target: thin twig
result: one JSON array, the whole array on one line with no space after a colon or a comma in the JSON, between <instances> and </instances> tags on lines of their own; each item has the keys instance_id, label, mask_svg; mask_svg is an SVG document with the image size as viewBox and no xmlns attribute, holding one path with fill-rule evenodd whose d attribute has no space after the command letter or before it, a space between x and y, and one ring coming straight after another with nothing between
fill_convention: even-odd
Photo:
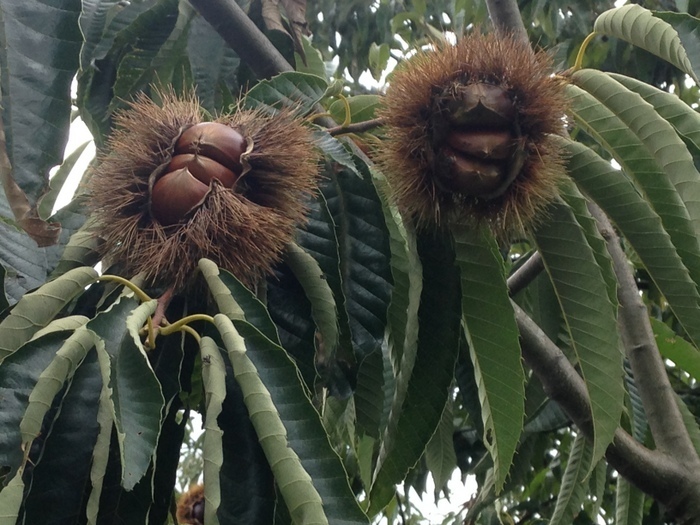
<instances>
[{"instance_id":1,"label":"thin twig","mask_svg":"<svg viewBox=\"0 0 700 525\"><path fill-rule=\"evenodd\" d=\"M328 133L333 136L350 133L358 133L365 132L384 125L385 123L384 119L380 118L373 119L344 126L337 126L327 129Z\"/></svg>"}]
</instances>

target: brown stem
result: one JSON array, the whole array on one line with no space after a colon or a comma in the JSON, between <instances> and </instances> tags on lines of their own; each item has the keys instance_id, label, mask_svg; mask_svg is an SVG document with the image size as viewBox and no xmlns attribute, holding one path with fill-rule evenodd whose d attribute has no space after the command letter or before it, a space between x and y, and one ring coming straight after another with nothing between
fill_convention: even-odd
<instances>
[{"instance_id":1,"label":"brown stem","mask_svg":"<svg viewBox=\"0 0 700 525\"><path fill-rule=\"evenodd\" d=\"M646 307L641 298L627 259L621 247L619 239L608 219L598 206L591 203L589 208L607 245L618 282L619 318L622 340L637 385L655 443L659 450L676 458L681 461L694 464L696 469L700 470L700 461L685 426L676 402L675 394L669 381L667 372L657 346Z\"/></svg>"},{"instance_id":2,"label":"brown stem","mask_svg":"<svg viewBox=\"0 0 700 525\"><path fill-rule=\"evenodd\" d=\"M160 326L162 321L165 319L165 312L173 297L174 293L174 288L170 287L158 298L157 303L156 309L153 316L153 325L156 327Z\"/></svg>"},{"instance_id":3,"label":"brown stem","mask_svg":"<svg viewBox=\"0 0 700 525\"><path fill-rule=\"evenodd\" d=\"M612 444L606 450L606 459L616 470L633 484L665 505L670 513L682 523L696 523L700 512L700 471L686 468L685 464L658 450L649 450L622 429L617 428ZM542 383L546 393L559 404L587 437L593 437L589 397L583 380L562 352L518 305L511 301L520 333L522 350L525 361Z\"/></svg>"},{"instance_id":4,"label":"brown stem","mask_svg":"<svg viewBox=\"0 0 700 525\"><path fill-rule=\"evenodd\" d=\"M529 46L529 39L518 7L517 0L487 0L486 2L489 14L497 33L502 36L511 35L517 39L521 40Z\"/></svg>"},{"instance_id":5,"label":"brown stem","mask_svg":"<svg viewBox=\"0 0 700 525\"><path fill-rule=\"evenodd\" d=\"M513 296L523 289L535 279L541 272L544 268L544 264L539 252L535 252L532 256L515 271L507 280L507 284L510 296Z\"/></svg>"},{"instance_id":6,"label":"brown stem","mask_svg":"<svg viewBox=\"0 0 700 525\"><path fill-rule=\"evenodd\" d=\"M375 128L383 126L385 122L383 118L378 118L370 120L342 126L337 126L327 129L328 133L333 136L350 133L359 133L371 130Z\"/></svg>"},{"instance_id":7,"label":"brown stem","mask_svg":"<svg viewBox=\"0 0 700 525\"><path fill-rule=\"evenodd\" d=\"M258 78L269 78L285 71L293 71L293 68L262 32L255 25L234 0L190 0L191 4L202 16L233 49L238 55L253 71Z\"/></svg>"}]
</instances>

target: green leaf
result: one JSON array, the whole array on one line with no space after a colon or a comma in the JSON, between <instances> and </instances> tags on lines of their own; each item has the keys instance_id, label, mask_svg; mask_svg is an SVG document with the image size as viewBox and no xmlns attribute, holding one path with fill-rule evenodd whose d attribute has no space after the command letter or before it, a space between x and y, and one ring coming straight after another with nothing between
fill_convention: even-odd
<instances>
[{"instance_id":1,"label":"green leaf","mask_svg":"<svg viewBox=\"0 0 700 525\"><path fill-rule=\"evenodd\" d=\"M602 457L618 426L623 409L624 391L622 376L622 357L617 327L615 307L609 300L606 283L584 232L569 207L562 204L557 204L549 207L549 219L535 231L535 240L557 295L564 317L568 334L590 396L594 433L593 466Z\"/></svg>"},{"instance_id":2,"label":"green leaf","mask_svg":"<svg viewBox=\"0 0 700 525\"><path fill-rule=\"evenodd\" d=\"M48 324L71 300L84 291L85 287L95 282L98 276L97 272L92 268L81 267L70 271L43 286L34 292L26 295L16 304L9 316L0 323L0 361L16 350L24 343L30 339L34 333Z\"/></svg>"},{"instance_id":3,"label":"green leaf","mask_svg":"<svg viewBox=\"0 0 700 525\"><path fill-rule=\"evenodd\" d=\"M221 493L219 479L219 473L223 463L222 430L218 427L217 419L222 411L223 402L226 395L226 368L217 344L214 340L208 337L203 337L200 343L200 349L203 364L202 370L206 400L205 412L203 456L204 467L205 505L205 521L209 524L218 525L217 513L221 500Z\"/></svg>"},{"instance_id":4,"label":"green leaf","mask_svg":"<svg viewBox=\"0 0 700 525\"><path fill-rule=\"evenodd\" d=\"M633 247L655 283L664 295L675 315L696 345L700 344L700 295L685 265L665 228L661 218L656 214L649 204L639 193L631 181L593 151L580 143L568 142L565 146L568 153L568 170L574 180L604 211Z\"/></svg>"},{"instance_id":5,"label":"green leaf","mask_svg":"<svg viewBox=\"0 0 700 525\"><path fill-rule=\"evenodd\" d=\"M340 140L330 135L327 131L320 129L315 129L313 132L313 139L316 146L331 160L348 169L359 176L359 175L351 154L345 147Z\"/></svg>"},{"instance_id":6,"label":"green leaf","mask_svg":"<svg viewBox=\"0 0 700 525\"><path fill-rule=\"evenodd\" d=\"M44 370L39 377L37 382L29 397L29 404L20 424L20 428L24 448L31 446L31 442L40 435L45 415L50 408L55 398L66 382L70 380L80 364L94 345L94 333L84 328L80 328L68 338L55 355L53 360Z\"/></svg>"},{"instance_id":7,"label":"green leaf","mask_svg":"<svg viewBox=\"0 0 700 525\"><path fill-rule=\"evenodd\" d=\"M325 349L332 355L335 351L339 338L338 331L336 303L331 290L320 267L314 258L295 244L287 244L283 258L303 288L312 308L312 315L320 334Z\"/></svg>"},{"instance_id":8,"label":"green leaf","mask_svg":"<svg viewBox=\"0 0 700 525\"><path fill-rule=\"evenodd\" d=\"M677 31L668 23L654 16L652 12L636 4L628 4L617 8L606 11L597 18L594 25L594 32L622 39L655 55L671 63L693 78L698 83L698 78L695 74Z\"/></svg>"},{"instance_id":9,"label":"green leaf","mask_svg":"<svg viewBox=\"0 0 700 525\"><path fill-rule=\"evenodd\" d=\"M215 322L225 344L234 372L235 377L241 389L250 417L272 470L278 486L293 519L297 524L330 523L325 514L321 497L315 488L310 476L304 468L298 456L288 442L286 429L275 406L269 391L261 379L255 366L246 355L246 345L244 340L236 330L229 318L221 314L216 314Z\"/></svg>"},{"instance_id":10,"label":"green leaf","mask_svg":"<svg viewBox=\"0 0 700 525\"><path fill-rule=\"evenodd\" d=\"M389 423L383 440L370 494L369 514L374 515L383 509L391 500L395 493L395 485L402 481L419 460L438 425L446 404L453 379L456 360L458 355L461 311L460 304L461 295L458 272L454 264L454 255L448 239L434 232L427 232L417 238L417 248L423 271L423 286L418 314L419 321L417 351L414 365L406 378L399 377L398 391L405 389L405 400L395 398ZM413 359L410 354L404 353L404 359Z\"/></svg>"},{"instance_id":11,"label":"green leaf","mask_svg":"<svg viewBox=\"0 0 700 525\"><path fill-rule=\"evenodd\" d=\"M592 445L582 433L578 433L574 439L564 473L561 482L561 486L549 525L567 525L572 523L579 512L587 494L585 481L592 466L591 461L593 449Z\"/></svg>"},{"instance_id":12,"label":"green leaf","mask_svg":"<svg viewBox=\"0 0 700 525\"><path fill-rule=\"evenodd\" d=\"M108 385L103 382L99 400L98 410L96 419L99 426L99 432L92 453L90 476L90 490L86 508L87 525L97 525L97 518L100 508L100 503L105 475L107 468L109 458L110 444L113 427L113 423L112 410Z\"/></svg>"},{"instance_id":13,"label":"green leaf","mask_svg":"<svg viewBox=\"0 0 700 525\"><path fill-rule=\"evenodd\" d=\"M461 301L462 319L479 390L484 431L483 441L490 453L494 463L496 492L500 491L505 483L522 430L524 417L525 375L522 367L519 334L508 295L504 270L504 263L495 239L484 229L475 232L471 227L455 225L452 229L455 242L456 260L461 272Z\"/></svg>"},{"instance_id":14,"label":"green leaf","mask_svg":"<svg viewBox=\"0 0 700 525\"><path fill-rule=\"evenodd\" d=\"M90 142L88 141L77 147L63 162L60 167L52 177L49 182L49 190L42 196L37 210L40 218L45 219L49 218L53 214L53 210L58 196L73 168Z\"/></svg>"},{"instance_id":15,"label":"green leaf","mask_svg":"<svg viewBox=\"0 0 700 525\"><path fill-rule=\"evenodd\" d=\"M32 481L25 499L25 523L75 523L81 520L83 509L83 492L89 480L91 455L98 433L97 414L102 383L96 353L91 351L84 359L67 385L67 389L59 404L54 404L59 408L54 420L47 425L42 436L34 442L42 442L41 450L37 452L37 458L31 474Z\"/></svg>"},{"instance_id":16,"label":"green leaf","mask_svg":"<svg viewBox=\"0 0 700 525\"><path fill-rule=\"evenodd\" d=\"M687 13L678 13L667 11L653 11L654 16L668 22L676 31L690 63L696 75L700 68L700 41L698 32L700 28L700 22L698 18Z\"/></svg>"},{"instance_id":17,"label":"green leaf","mask_svg":"<svg viewBox=\"0 0 700 525\"><path fill-rule=\"evenodd\" d=\"M622 476L618 476L617 485L615 496L615 523L619 525L640 525L643 523L644 511L644 504L645 496L643 492L634 486Z\"/></svg>"},{"instance_id":18,"label":"green leaf","mask_svg":"<svg viewBox=\"0 0 700 525\"><path fill-rule=\"evenodd\" d=\"M33 206L46 188L49 168L61 164L70 126L70 86L78 67L78 57L82 40L78 25L81 4L79 0L62 0L58 2L19 2L4 0L0 3L0 66L2 77L0 88L3 124L6 137L7 152L13 170L12 176L28 199Z\"/></svg>"},{"instance_id":19,"label":"green leaf","mask_svg":"<svg viewBox=\"0 0 700 525\"><path fill-rule=\"evenodd\" d=\"M348 483L347 476L338 457L329 442L318 415L307 395L306 390L300 380L298 371L284 349L273 343L248 323L241 321L233 321L240 336L228 340L227 349L231 355L231 343L238 349L243 336L245 356L234 356L235 360L243 357L251 362L256 370L253 384L261 381L271 397L274 413L279 416L284 427L289 448L294 451L304 469L310 476L315 490L321 497L326 516L331 524L367 524L368 520L360 509ZM232 334L230 320L218 314L215 319L222 334ZM236 361L232 361L236 375L240 374L240 370L236 370ZM275 472L277 483L282 482ZM252 419L251 407L247 406ZM270 462L274 472L276 466ZM252 400L245 399L247 404Z\"/></svg>"},{"instance_id":20,"label":"green leaf","mask_svg":"<svg viewBox=\"0 0 700 525\"><path fill-rule=\"evenodd\" d=\"M386 42L379 45L373 42L370 47L368 59L371 73L375 80L379 80L387 67L390 56L390 47Z\"/></svg>"},{"instance_id":21,"label":"green leaf","mask_svg":"<svg viewBox=\"0 0 700 525\"><path fill-rule=\"evenodd\" d=\"M92 229L93 224L89 222L76 232L72 234L61 255L61 257L51 274L53 278L60 276L73 269L87 266L91 267L96 265L101 259L99 248L102 242Z\"/></svg>"},{"instance_id":22,"label":"green leaf","mask_svg":"<svg viewBox=\"0 0 700 525\"><path fill-rule=\"evenodd\" d=\"M345 301L356 357L359 362L364 356L380 349L384 338L386 319L392 285L390 269L390 242L382 204L372 183L370 173L363 173L366 178L361 178L347 171L340 171L331 183L321 188L336 226L340 256L340 268ZM360 170L368 169L364 163L359 163Z\"/></svg>"},{"instance_id":23,"label":"green leaf","mask_svg":"<svg viewBox=\"0 0 700 525\"><path fill-rule=\"evenodd\" d=\"M261 108L268 112L274 113L283 108L288 108L303 114L313 111L315 106L323 97L328 86L326 80L318 76L305 73L293 72L284 72L268 80L261 81L248 91L243 102L244 107L252 109Z\"/></svg>"},{"instance_id":24,"label":"green leaf","mask_svg":"<svg viewBox=\"0 0 700 525\"><path fill-rule=\"evenodd\" d=\"M332 103L328 110L334 120L339 123L344 123L348 119L347 110L349 108L350 113L348 122L352 123L363 122L375 118L375 111L381 104L381 98L377 95L371 95L361 94L342 100L338 100Z\"/></svg>"},{"instance_id":25,"label":"green leaf","mask_svg":"<svg viewBox=\"0 0 700 525\"><path fill-rule=\"evenodd\" d=\"M630 91L606 74L595 70L581 70L572 75L573 81L592 95L614 113L642 143L675 188L685 207L693 225L695 234L700 236L700 174L695 167L693 159L685 145L669 123L656 112L653 107L638 95ZM642 174L633 174L638 177Z\"/></svg>"},{"instance_id":26,"label":"green leaf","mask_svg":"<svg viewBox=\"0 0 700 525\"><path fill-rule=\"evenodd\" d=\"M21 471L19 472L0 493L0 525L16 525L19 512L23 500L24 484Z\"/></svg>"},{"instance_id":27,"label":"green leaf","mask_svg":"<svg viewBox=\"0 0 700 525\"><path fill-rule=\"evenodd\" d=\"M454 430L453 413L453 404L450 399L446 405L442 415L440 423L435 433L426 447L425 456L426 465L434 480L436 499L438 494L445 488L453 472L457 466L457 460L454 448L453 439Z\"/></svg>"},{"instance_id":28,"label":"green leaf","mask_svg":"<svg viewBox=\"0 0 700 525\"><path fill-rule=\"evenodd\" d=\"M693 346L684 339L680 337L668 326L664 323L654 318L650 318L651 324L659 351L664 359L672 360L675 365L687 373L696 380L700 382L700 352L697 347Z\"/></svg>"},{"instance_id":29,"label":"green leaf","mask_svg":"<svg viewBox=\"0 0 700 525\"><path fill-rule=\"evenodd\" d=\"M27 343L0 363L0 397L3 401L0 405L0 467L9 467L12 472L21 465L23 457L21 445L22 441L19 426L29 401L29 397L40 375L52 361L55 354L63 344L68 336L67 332L52 332Z\"/></svg>"},{"instance_id":30,"label":"green leaf","mask_svg":"<svg viewBox=\"0 0 700 525\"><path fill-rule=\"evenodd\" d=\"M146 472L155 450L160 430L164 400L160 385L151 367L140 340L138 332L145 324L147 317L154 313L157 303L154 299L137 307L134 299L123 298L104 313L100 314L88 323L87 327L95 332L100 339L96 343L104 382L109 384L122 462L122 486L131 491Z\"/></svg>"},{"instance_id":31,"label":"green leaf","mask_svg":"<svg viewBox=\"0 0 700 525\"><path fill-rule=\"evenodd\" d=\"M0 216L0 262L6 270L4 281L5 292L11 303L17 302L28 292L44 284L46 279L50 264L48 260L47 248L38 247L36 242L16 225L7 224ZM0 192L0 208L2 205L2 192Z\"/></svg>"},{"instance_id":32,"label":"green leaf","mask_svg":"<svg viewBox=\"0 0 700 525\"><path fill-rule=\"evenodd\" d=\"M327 80L328 76L325 62L324 62L322 54L313 46L309 37L302 35L300 40L303 47L303 58L299 53L295 52L295 62L297 71L303 73L312 74Z\"/></svg>"}]
</instances>

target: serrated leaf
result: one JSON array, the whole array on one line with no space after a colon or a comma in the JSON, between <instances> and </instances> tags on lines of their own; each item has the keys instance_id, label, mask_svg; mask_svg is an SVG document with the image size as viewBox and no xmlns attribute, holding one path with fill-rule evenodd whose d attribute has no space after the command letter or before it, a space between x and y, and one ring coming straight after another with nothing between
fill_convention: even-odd
<instances>
[{"instance_id":1,"label":"serrated leaf","mask_svg":"<svg viewBox=\"0 0 700 525\"><path fill-rule=\"evenodd\" d=\"M454 430L453 413L453 403L449 400L443 412L440 423L435 433L426 447L425 456L426 465L434 480L436 500L439 494L446 486L451 477L453 472L457 466L457 460L454 448L453 439Z\"/></svg>"},{"instance_id":2,"label":"serrated leaf","mask_svg":"<svg viewBox=\"0 0 700 525\"><path fill-rule=\"evenodd\" d=\"M84 291L85 287L95 282L98 276L97 272L92 268L81 267L70 271L43 286L34 292L26 295L16 304L9 316L0 323L0 361L16 350L24 343L30 339L34 333L48 324L71 300Z\"/></svg>"},{"instance_id":3,"label":"serrated leaf","mask_svg":"<svg viewBox=\"0 0 700 525\"><path fill-rule=\"evenodd\" d=\"M313 46L309 37L302 35L300 41L302 48L303 56L299 52L295 52L295 59L296 69L298 72L310 74L326 79L328 78L328 72L322 54Z\"/></svg>"},{"instance_id":4,"label":"serrated leaf","mask_svg":"<svg viewBox=\"0 0 700 525\"><path fill-rule=\"evenodd\" d=\"M36 242L17 226L5 223L0 216L0 262L6 270L4 281L4 289L9 302L13 304L18 301L28 292L40 286L45 283L50 265L47 254L47 248L38 247ZM2 196L0 191L0 202Z\"/></svg>"},{"instance_id":5,"label":"serrated leaf","mask_svg":"<svg viewBox=\"0 0 700 525\"><path fill-rule=\"evenodd\" d=\"M99 401L97 416L97 422L99 426L99 432L92 453L90 476L90 490L86 506L86 515L88 525L97 525L97 518L100 507L100 499L109 457L110 444L113 426L112 408L109 398L110 394L108 386L103 381Z\"/></svg>"},{"instance_id":6,"label":"serrated leaf","mask_svg":"<svg viewBox=\"0 0 700 525\"><path fill-rule=\"evenodd\" d=\"M522 366L518 331L508 294L502 258L495 239L484 229L476 231L470 227L456 225L451 228L455 242L456 260L461 272L461 302L462 320L478 385L484 431L484 442L494 463L495 486L497 493L503 488L522 430L524 417L525 375Z\"/></svg>"},{"instance_id":7,"label":"serrated leaf","mask_svg":"<svg viewBox=\"0 0 700 525\"><path fill-rule=\"evenodd\" d=\"M324 346L329 353L333 355L339 339L337 319L337 309L333 294L320 267L314 258L295 244L288 244L285 250L284 260L302 286L311 304L313 318L319 331Z\"/></svg>"},{"instance_id":8,"label":"serrated leaf","mask_svg":"<svg viewBox=\"0 0 700 525\"><path fill-rule=\"evenodd\" d=\"M222 430L218 427L217 419L222 410L223 401L226 396L226 368L217 344L210 337L204 337L200 342L200 349L203 363L202 370L205 393L205 407L203 457L204 467L205 505L204 509L205 515L204 519L207 524L218 525L217 513L221 500L221 490L219 480L219 473L223 463Z\"/></svg>"},{"instance_id":9,"label":"serrated leaf","mask_svg":"<svg viewBox=\"0 0 700 525\"><path fill-rule=\"evenodd\" d=\"M557 295L574 351L590 396L594 434L593 466L602 457L618 426L623 407L624 391L622 376L622 359L615 310L608 297L606 284L593 252L580 226L576 221L571 209L561 203L549 207L549 219L535 231L535 240Z\"/></svg>"},{"instance_id":10,"label":"serrated leaf","mask_svg":"<svg viewBox=\"0 0 700 525\"><path fill-rule=\"evenodd\" d=\"M95 266L99 261L101 257L99 249L102 241L91 228L93 224L87 223L84 227L72 234L61 255L61 257L51 274L51 277L58 277L73 269L86 266Z\"/></svg>"},{"instance_id":11,"label":"serrated leaf","mask_svg":"<svg viewBox=\"0 0 700 525\"><path fill-rule=\"evenodd\" d=\"M17 520L23 499L24 485L21 472L19 472L0 493L0 525L16 525Z\"/></svg>"},{"instance_id":12,"label":"serrated leaf","mask_svg":"<svg viewBox=\"0 0 700 525\"><path fill-rule=\"evenodd\" d=\"M61 164L69 130L71 103L69 95L71 83L78 67L78 56L82 39L78 26L81 3L77 0L63 0L57 4L38 1L17 2L4 0L0 4L0 40L3 44L0 50L2 120L7 142L7 153L12 166L14 179L33 206L46 187L49 168Z\"/></svg>"},{"instance_id":13,"label":"serrated leaf","mask_svg":"<svg viewBox=\"0 0 700 525\"><path fill-rule=\"evenodd\" d=\"M53 332L27 343L0 363L0 416L0 467L9 467L12 472L22 464L23 452L21 446L21 436L19 426L29 401L29 397L40 375L53 359L55 354L69 335L65 332Z\"/></svg>"},{"instance_id":14,"label":"serrated leaf","mask_svg":"<svg viewBox=\"0 0 700 525\"><path fill-rule=\"evenodd\" d=\"M40 435L43 421L55 398L66 382L70 380L80 364L94 345L94 334L87 329L81 328L73 333L64 343L55 355L52 361L44 370L39 377L35 386L30 395L27 409L20 423L20 428L24 448L30 446L32 441Z\"/></svg>"},{"instance_id":15,"label":"serrated leaf","mask_svg":"<svg viewBox=\"0 0 700 525\"><path fill-rule=\"evenodd\" d=\"M57 198L67 179L76 163L90 142L88 141L80 145L67 157L64 160L60 167L52 177L49 182L49 190L41 197L37 211L40 218L45 219L49 218L53 214L53 210Z\"/></svg>"},{"instance_id":16,"label":"serrated leaf","mask_svg":"<svg viewBox=\"0 0 700 525\"><path fill-rule=\"evenodd\" d=\"M650 320L657 346L662 357L672 361L681 369L686 372L697 381L700 381L700 350L675 333L671 328L664 323L651 317Z\"/></svg>"},{"instance_id":17,"label":"serrated leaf","mask_svg":"<svg viewBox=\"0 0 700 525\"><path fill-rule=\"evenodd\" d=\"M85 358L67 384L66 394L60 400L60 407L54 420L47 424L43 434L37 441L42 442L42 447L31 473L31 480L25 500L25 523L74 523L80 520L83 507L83 492L89 478L92 450L98 434L98 425L96 419L102 382L95 352L91 352ZM55 472L60 472L61 476L56 476Z\"/></svg>"},{"instance_id":18,"label":"serrated leaf","mask_svg":"<svg viewBox=\"0 0 700 525\"><path fill-rule=\"evenodd\" d=\"M574 439L564 473L562 477L561 486L549 525L566 525L572 523L579 512L586 495L586 486L584 482L591 467L591 460L593 449L592 445L582 433L578 433Z\"/></svg>"},{"instance_id":19,"label":"serrated leaf","mask_svg":"<svg viewBox=\"0 0 700 525\"><path fill-rule=\"evenodd\" d=\"M325 514L331 524L367 524L368 520L360 509L348 483L347 476L337 455L331 447L318 415L311 403L292 360L282 348L273 343L248 323L241 321L234 321L236 329L244 339L245 357L256 367L256 382L261 380L271 397L274 412L279 415L284 426L289 447L295 452L304 469L310 475L314 488L322 498ZM223 333L230 333L230 321L221 315L216 315L217 326L224 326ZM237 338L236 349L241 344ZM227 345L230 354L231 348Z\"/></svg>"},{"instance_id":20,"label":"serrated leaf","mask_svg":"<svg viewBox=\"0 0 700 525\"><path fill-rule=\"evenodd\" d=\"M366 178L361 178L347 171L340 171L330 184L322 186L322 190L336 226L340 256L340 266L345 302L357 361L366 355L379 350L384 339L386 319L392 285L390 267L390 242L381 201L368 173ZM367 169L366 165L360 163L361 170Z\"/></svg>"},{"instance_id":21,"label":"serrated leaf","mask_svg":"<svg viewBox=\"0 0 700 525\"><path fill-rule=\"evenodd\" d=\"M161 425L162 409L165 403L160 386L141 344L138 332L155 310L157 302L153 300L138 306L134 299L122 298L107 311L99 315L89 322L87 327L96 333L100 340L96 342L103 379L109 385L122 462L122 486L130 491L146 473L156 447Z\"/></svg>"},{"instance_id":22,"label":"serrated leaf","mask_svg":"<svg viewBox=\"0 0 700 525\"><path fill-rule=\"evenodd\" d=\"M700 342L700 295L689 273L661 219L637 190L629 179L590 149L578 142L568 142L565 146L568 153L568 170L574 180L604 211L633 247L653 280L667 299L673 312L696 345Z\"/></svg>"},{"instance_id":23,"label":"serrated leaf","mask_svg":"<svg viewBox=\"0 0 700 525\"><path fill-rule=\"evenodd\" d=\"M696 75L700 68L700 41L699 37L700 23L698 18L687 13L677 13L669 11L653 11L654 16L668 22L676 31L690 63Z\"/></svg>"},{"instance_id":24,"label":"serrated leaf","mask_svg":"<svg viewBox=\"0 0 700 525\"><path fill-rule=\"evenodd\" d=\"M594 32L619 38L648 51L653 54L671 63L693 78L698 83L698 78L695 74L689 59L677 32L672 25L654 16L652 12L636 4L629 4L603 12L596 20L594 26Z\"/></svg>"},{"instance_id":25,"label":"serrated leaf","mask_svg":"<svg viewBox=\"0 0 700 525\"><path fill-rule=\"evenodd\" d=\"M315 488L310 476L304 468L298 456L288 443L287 432L268 390L261 379L254 365L246 355L246 345L244 340L236 330L229 318L218 313L215 317L215 323L221 335L234 371L234 375L241 389L252 422L286 504L294 521L300 524L329 523L324 511L322 500Z\"/></svg>"},{"instance_id":26,"label":"serrated leaf","mask_svg":"<svg viewBox=\"0 0 700 525\"><path fill-rule=\"evenodd\" d=\"M369 515L375 515L390 502L395 493L395 485L401 482L420 458L438 425L448 397L449 389L454 377L454 369L458 354L461 310L460 305L461 296L458 271L454 264L454 255L448 240L436 233L430 232L418 236L417 247L423 270L423 286L418 314L419 323L417 354L409 377L399 377L397 388L405 388L405 400L397 400L393 407L386 433L383 440L370 494ZM408 386L401 386L404 381Z\"/></svg>"},{"instance_id":27,"label":"serrated leaf","mask_svg":"<svg viewBox=\"0 0 700 525\"><path fill-rule=\"evenodd\" d=\"M381 104L381 98L377 95L371 95L361 94L342 100L338 100L332 103L328 110L332 118L337 122L342 123L346 122L351 123L363 122L375 118L375 111ZM350 113L347 113L348 108Z\"/></svg>"},{"instance_id":28,"label":"serrated leaf","mask_svg":"<svg viewBox=\"0 0 700 525\"><path fill-rule=\"evenodd\" d=\"M293 72L284 72L268 80L264 80L260 82L247 92L243 102L244 107L251 109L260 108L273 114L283 108L288 108L303 114L311 112L316 104L322 99L328 86L326 80L318 76L305 73Z\"/></svg>"},{"instance_id":29,"label":"serrated leaf","mask_svg":"<svg viewBox=\"0 0 700 525\"><path fill-rule=\"evenodd\" d=\"M622 476L618 476L617 485L615 495L615 523L619 525L642 525L644 514L644 504L645 496L643 492L634 486Z\"/></svg>"},{"instance_id":30,"label":"serrated leaf","mask_svg":"<svg viewBox=\"0 0 700 525\"><path fill-rule=\"evenodd\" d=\"M647 150L653 157L665 176L673 185L686 209L693 226L695 235L700 235L700 175L686 146L667 121L658 114L651 105L606 74L595 70L580 70L572 75L573 81L592 95L614 113L642 143ZM697 251L698 244L697 239L694 246ZM633 174L638 178L641 174Z\"/></svg>"},{"instance_id":31,"label":"serrated leaf","mask_svg":"<svg viewBox=\"0 0 700 525\"><path fill-rule=\"evenodd\" d=\"M315 144L328 158L353 172L359 176L357 169L354 163L353 158L349 151L345 148L342 142L329 134L326 130L316 129L313 132L313 139Z\"/></svg>"}]
</instances>

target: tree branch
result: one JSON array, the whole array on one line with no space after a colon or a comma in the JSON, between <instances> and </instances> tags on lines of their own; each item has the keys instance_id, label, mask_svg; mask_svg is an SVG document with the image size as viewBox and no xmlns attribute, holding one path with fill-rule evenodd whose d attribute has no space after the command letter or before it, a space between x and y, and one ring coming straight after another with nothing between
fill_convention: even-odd
<instances>
[{"instance_id":1,"label":"tree branch","mask_svg":"<svg viewBox=\"0 0 700 525\"><path fill-rule=\"evenodd\" d=\"M191 4L216 31L234 50L239 56L253 71L258 78L269 78L285 71L293 71L294 69L261 31L255 25L234 0L190 0Z\"/></svg>"},{"instance_id":2,"label":"tree branch","mask_svg":"<svg viewBox=\"0 0 700 525\"><path fill-rule=\"evenodd\" d=\"M681 461L695 463L696 469L700 469L700 460L691 441L676 402L675 394L672 388L651 327L647 310L640 296L626 257L622 250L619 239L608 219L597 205L590 203L589 208L607 245L618 282L618 289L617 293L620 306L618 314L622 340L641 398L655 443L659 450L676 458Z\"/></svg>"},{"instance_id":3,"label":"tree branch","mask_svg":"<svg viewBox=\"0 0 700 525\"><path fill-rule=\"evenodd\" d=\"M502 36L511 35L518 40L521 40L529 46L529 40L527 32L522 20L518 5L516 0L487 0L486 2L489 14L497 33Z\"/></svg>"},{"instance_id":4,"label":"tree branch","mask_svg":"<svg viewBox=\"0 0 700 525\"><path fill-rule=\"evenodd\" d=\"M619 427L613 441L606 451L606 458L617 471L632 483L668 507L675 517L694 516L700 503L700 485L698 481L700 474L687 469L684 464L661 452L649 450ZM522 350L525 361L541 382L547 395L558 402L582 432L589 438L593 437L589 397L583 380L562 352L518 305L511 301L520 333Z\"/></svg>"},{"instance_id":5,"label":"tree branch","mask_svg":"<svg viewBox=\"0 0 700 525\"><path fill-rule=\"evenodd\" d=\"M544 264L539 252L535 252L532 256L515 271L507 280L507 284L510 296L513 296L523 289L535 279L541 272L544 268Z\"/></svg>"}]
</instances>

